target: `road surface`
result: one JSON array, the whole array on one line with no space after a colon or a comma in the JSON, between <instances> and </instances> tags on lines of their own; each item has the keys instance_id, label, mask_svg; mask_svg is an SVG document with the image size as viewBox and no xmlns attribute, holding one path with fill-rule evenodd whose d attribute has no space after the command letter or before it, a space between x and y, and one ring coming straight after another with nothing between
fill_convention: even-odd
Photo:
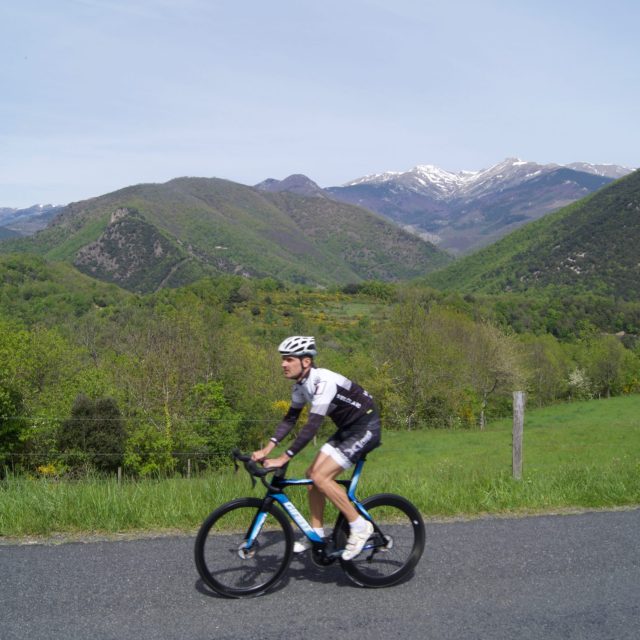
<instances>
[{"instance_id":1,"label":"road surface","mask_svg":"<svg viewBox=\"0 0 640 640\"><path fill-rule=\"evenodd\" d=\"M193 563L193 538L181 536L139 540L26 545L0 544L0 640L194 639L279 638L317 640L343 638L381 639L400 638L522 640L532 639L635 640L640 637L640 510L636 510L439 523L427 522L427 550L412 579L390 589L372 590L353 587L337 566L319 570L306 558L295 558L283 586L270 594L249 600L227 600L213 594L200 582Z\"/></svg>"}]
</instances>

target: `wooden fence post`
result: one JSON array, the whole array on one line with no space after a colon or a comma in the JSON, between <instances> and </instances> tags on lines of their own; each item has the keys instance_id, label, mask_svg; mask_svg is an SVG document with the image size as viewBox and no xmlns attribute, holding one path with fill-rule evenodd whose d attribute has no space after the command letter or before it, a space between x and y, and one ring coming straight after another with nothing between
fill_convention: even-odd
<instances>
[{"instance_id":1,"label":"wooden fence post","mask_svg":"<svg viewBox=\"0 0 640 640\"><path fill-rule=\"evenodd\" d=\"M122 484L122 467L118 467L117 470L117 484L120 485Z\"/></svg>"},{"instance_id":2,"label":"wooden fence post","mask_svg":"<svg viewBox=\"0 0 640 640\"><path fill-rule=\"evenodd\" d=\"M523 439L524 417L526 394L521 391L513 392L513 424L512 447L512 472L513 478L518 480L522 479L523 455L522 449L523 443Z\"/></svg>"},{"instance_id":3,"label":"wooden fence post","mask_svg":"<svg viewBox=\"0 0 640 640\"><path fill-rule=\"evenodd\" d=\"M191 460L189 457L187 460L187 479L190 479L191 477Z\"/></svg>"}]
</instances>

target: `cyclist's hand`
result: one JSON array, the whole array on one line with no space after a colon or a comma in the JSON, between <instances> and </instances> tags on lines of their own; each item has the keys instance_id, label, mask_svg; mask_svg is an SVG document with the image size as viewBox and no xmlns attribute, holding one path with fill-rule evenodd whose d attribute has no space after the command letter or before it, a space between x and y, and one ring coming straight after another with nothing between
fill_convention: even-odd
<instances>
[{"instance_id":1,"label":"cyclist's hand","mask_svg":"<svg viewBox=\"0 0 640 640\"><path fill-rule=\"evenodd\" d=\"M275 467L278 468L283 466L290 461L290 457L285 453L275 458L266 460L263 463L265 468L271 468Z\"/></svg>"},{"instance_id":2,"label":"cyclist's hand","mask_svg":"<svg viewBox=\"0 0 640 640\"><path fill-rule=\"evenodd\" d=\"M254 451L251 456L252 460L256 461L261 462L268 456L275 447L275 444L271 441L267 446L262 449Z\"/></svg>"}]
</instances>

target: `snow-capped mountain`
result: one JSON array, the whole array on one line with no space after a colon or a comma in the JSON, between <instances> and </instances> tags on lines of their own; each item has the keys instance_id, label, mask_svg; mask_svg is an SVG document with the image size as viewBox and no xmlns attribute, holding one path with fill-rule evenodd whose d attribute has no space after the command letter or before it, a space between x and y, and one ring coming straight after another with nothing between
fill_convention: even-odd
<instances>
[{"instance_id":1,"label":"snow-capped mountain","mask_svg":"<svg viewBox=\"0 0 640 640\"><path fill-rule=\"evenodd\" d=\"M62 209L62 205L38 204L27 208L22 209L10 208L0 208L0 226L10 230L20 235L30 235L46 227L50 220Z\"/></svg>"},{"instance_id":2,"label":"snow-capped mountain","mask_svg":"<svg viewBox=\"0 0 640 640\"><path fill-rule=\"evenodd\" d=\"M341 187L348 187L364 185L384 185L407 189L442 200L448 201L460 198L478 197L483 194L497 189L502 190L515 186L525 181L555 170L563 166L556 164L541 164L508 157L502 162L483 170L454 172L445 170L433 165L418 165L407 172L397 172L391 171L362 177L346 183ZM627 175L633 170L616 165L597 165L581 162L565 166L573 170L614 179Z\"/></svg>"},{"instance_id":3,"label":"snow-capped mountain","mask_svg":"<svg viewBox=\"0 0 640 640\"><path fill-rule=\"evenodd\" d=\"M614 179L619 179L632 172L633 169L619 165L609 164L593 164L582 162L577 162L566 165L568 168Z\"/></svg>"},{"instance_id":4,"label":"snow-capped mountain","mask_svg":"<svg viewBox=\"0 0 640 640\"><path fill-rule=\"evenodd\" d=\"M502 162L481 171L448 171L432 165L419 165L406 172L386 172L367 176L351 181L340 187L333 187L326 189L335 199L359 205L377 212L418 233L428 233L444 248L457 252L466 252L490 243L521 225L577 200L633 170L621 166L583 163L575 163L571 165L543 164L508 157Z\"/></svg>"}]
</instances>

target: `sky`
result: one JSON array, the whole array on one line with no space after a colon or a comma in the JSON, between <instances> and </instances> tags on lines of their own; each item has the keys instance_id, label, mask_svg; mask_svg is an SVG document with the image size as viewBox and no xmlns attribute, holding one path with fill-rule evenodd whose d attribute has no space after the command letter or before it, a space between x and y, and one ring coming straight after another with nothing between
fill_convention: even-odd
<instances>
[{"instance_id":1,"label":"sky","mask_svg":"<svg viewBox=\"0 0 640 640\"><path fill-rule=\"evenodd\" d=\"M221 177L248 185L301 172L325 188L366 175L429 163L451 171L485 169L510 156L542 163L593 162L640 167L640 4L635 0L535 0L449 0L143 0L4 0L0 5L0 207L23 208L37 203L64 204L104 194L133 184L166 181L179 176Z\"/></svg>"}]
</instances>

